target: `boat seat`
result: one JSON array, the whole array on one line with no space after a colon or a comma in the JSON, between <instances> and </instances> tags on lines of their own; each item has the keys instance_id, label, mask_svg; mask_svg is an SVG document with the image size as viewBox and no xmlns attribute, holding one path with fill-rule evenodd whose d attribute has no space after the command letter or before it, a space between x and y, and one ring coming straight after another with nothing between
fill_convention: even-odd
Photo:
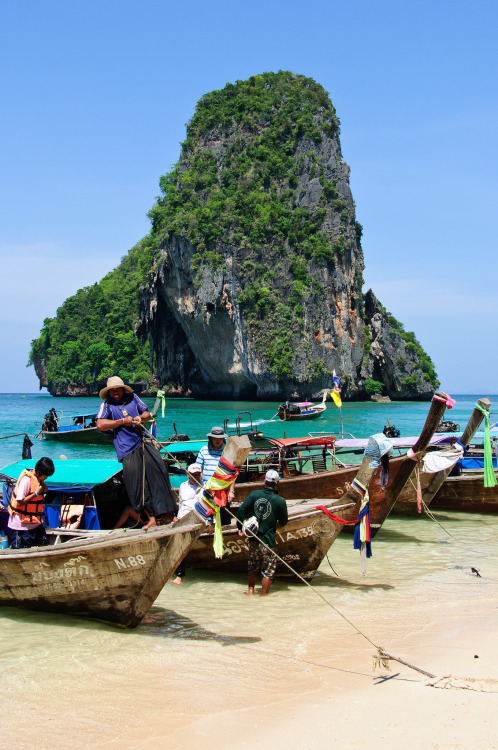
<instances>
[{"instance_id":1,"label":"boat seat","mask_svg":"<svg viewBox=\"0 0 498 750\"><path fill-rule=\"evenodd\" d=\"M282 474L284 478L287 478L301 475L302 473L297 467L294 463L290 463L282 466Z\"/></svg>"},{"instance_id":2,"label":"boat seat","mask_svg":"<svg viewBox=\"0 0 498 750\"><path fill-rule=\"evenodd\" d=\"M72 529L76 529L80 526L85 507L85 505L77 504L64 504L61 506L60 513L59 528Z\"/></svg>"},{"instance_id":3,"label":"boat seat","mask_svg":"<svg viewBox=\"0 0 498 750\"><path fill-rule=\"evenodd\" d=\"M318 456L313 456L312 461L313 471L314 473L327 471L327 467L325 458Z\"/></svg>"}]
</instances>

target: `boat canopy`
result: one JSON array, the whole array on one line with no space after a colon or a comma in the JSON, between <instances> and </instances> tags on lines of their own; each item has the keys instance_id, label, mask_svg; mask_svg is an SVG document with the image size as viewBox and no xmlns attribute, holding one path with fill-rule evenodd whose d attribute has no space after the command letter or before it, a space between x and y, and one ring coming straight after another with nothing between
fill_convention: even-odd
<instances>
[{"instance_id":1,"label":"boat canopy","mask_svg":"<svg viewBox=\"0 0 498 750\"><path fill-rule=\"evenodd\" d=\"M292 407L293 406L296 406L302 408L310 407L315 406L314 402L291 402Z\"/></svg>"},{"instance_id":2,"label":"boat canopy","mask_svg":"<svg viewBox=\"0 0 498 750\"><path fill-rule=\"evenodd\" d=\"M122 471L122 464L115 460L87 459L54 460L55 471L53 475L47 478L46 483L48 490L57 493L82 493L92 491L94 487L105 482ZM33 469L37 460L23 460L12 464L0 470L0 481L16 481L23 469Z\"/></svg>"},{"instance_id":3,"label":"boat canopy","mask_svg":"<svg viewBox=\"0 0 498 750\"><path fill-rule=\"evenodd\" d=\"M337 439L335 443L336 450L353 449L366 449L369 439L350 438L352 439ZM418 440L420 436L406 436L408 437L390 438L387 439L392 443L394 448L399 448L399 449L412 447ZM436 445L450 441L460 437L462 433L440 433L433 435L430 441L430 445Z\"/></svg>"},{"instance_id":4,"label":"boat canopy","mask_svg":"<svg viewBox=\"0 0 498 750\"><path fill-rule=\"evenodd\" d=\"M200 441L186 441L176 442L170 443L160 450L162 454L168 453L172 455L189 452L198 453L203 446L207 444L207 440L202 440Z\"/></svg>"},{"instance_id":5,"label":"boat canopy","mask_svg":"<svg viewBox=\"0 0 498 750\"><path fill-rule=\"evenodd\" d=\"M298 438L280 438L282 439L269 438L269 442L273 445L277 447L321 447L325 449L330 448L336 443L336 437L331 435L327 436L310 436Z\"/></svg>"}]
</instances>

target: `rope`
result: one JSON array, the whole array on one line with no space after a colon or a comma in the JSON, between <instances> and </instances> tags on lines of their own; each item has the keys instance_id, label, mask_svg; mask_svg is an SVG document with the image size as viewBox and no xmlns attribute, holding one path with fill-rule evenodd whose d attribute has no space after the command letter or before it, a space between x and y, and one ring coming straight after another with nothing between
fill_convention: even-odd
<instances>
[{"instance_id":1,"label":"rope","mask_svg":"<svg viewBox=\"0 0 498 750\"><path fill-rule=\"evenodd\" d=\"M246 531L268 550L317 596L371 645L376 649L376 654L374 657L374 668L381 666L389 670L388 661L396 661L434 680L438 681L445 678L438 678L433 674L411 664L399 658L388 653L383 647L379 646L365 633L358 627L322 594L307 581L289 564L255 534L250 528ZM227 505L224 510L237 522L237 517ZM327 559L332 570L333 569L327 554ZM198 485L202 487L201 483L195 480ZM434 687L438 686L435 682Z\"/></svg>"}]
</instances>

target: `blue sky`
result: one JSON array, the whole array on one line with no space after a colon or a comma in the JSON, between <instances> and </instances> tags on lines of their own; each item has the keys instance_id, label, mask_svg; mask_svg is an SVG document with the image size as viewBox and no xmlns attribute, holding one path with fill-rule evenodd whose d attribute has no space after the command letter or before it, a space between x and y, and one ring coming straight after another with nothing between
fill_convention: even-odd
<instances>
[{"instance_id":1,"label":"blue sky","mask_svg":"<svg viewBox=\"0 0 498 750\"><path fill-rule=\"evenodd\" d=\"M177 160L186 125L203 93L264 71L289 70L314 78L328 91L340 117L343 156L351 168L351 184L359 221L364 226L365 284L408 330L412 329L435 363L443 388L452 393L494 394L498 360L495 315L498 264L496 258L498 170L497 7L493 2L424 2L415 3L319 0L308 4L291 0L248 3L88 0L81 2L18 0L0 6L1 171L0 182L1 339L3 360L0 376L0 392L36 391L39 385L32 368L26 368L31 340L38 335L44 318L54 316L59 305L77 289L100 280L150 228L146 214L159 191L158 180Z\"/></svg>"}]
</instances>

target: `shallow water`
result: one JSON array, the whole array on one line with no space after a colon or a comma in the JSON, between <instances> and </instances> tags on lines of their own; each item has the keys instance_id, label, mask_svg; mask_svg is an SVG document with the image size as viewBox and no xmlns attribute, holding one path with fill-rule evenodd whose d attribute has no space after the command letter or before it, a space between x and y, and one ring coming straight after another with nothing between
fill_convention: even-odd
<instances>
[{"instance_id":1,"label":"shallow water","mask_svg":"<svg viewBox=\"0 0 498 750\"><path fill-rule=\"evenodd\" d=\"M4 741L18 748L37 746L56 748L134 747L134 738L143 736L144 726L175 729L224 706L235 710L317 690L325 669L350 670L359 675L371 675L372 642L409 654L415 643L427 637L426 659L451 673L451 640L463 615L473 623L478 641L479 628L497 622L498 564L497 545L498 517L442 512L436 514L441 526L426 518L389 518L375 539L366 577L360 575L359 554L352 549L352 538L339 535L309 588L300 583L274 582L269 598L246 597L246 577L187 570L186 582L179 588L168 583L139 627L132 632L94 621L0 607L0 665ZM199 438L212 426L248 407L267 435L282 436L283 424L268 422L278 404L239 404L169 400L164 420L159 420L159 438L169 436L174 421L178 430ZM344 429L361 438L382 430L387 418L406 434L414 434L423 423L429 404L346 404L343 409ZM97 399L54 399L37 395L0 396L0 434L26 431L32 436L49 405L76 410L97 407ZM32 455L103 455L99 447L62 448L36 440ZM460 398L450 417L456 421L467 420L476 398L469 396ZM18 459L21 445L5 447L13 441L0 441L0 465ZM338 412L332 409L317 423L322 430L338 429ZM433 642L433 633L443 621L443 641ZM302 425L287 425L286 434L303 434ZM478 577L470 571L474 566L482 576Z\"/></svg>"},{"instance_id":2,"label":"shallow water","mask_svg":"<svg viewBox=\"0 0 498 750\"><path fill-rule=\"evenodd\" d=\"M180 588L167 583L148 615L134 632L93 621L0 608L0 641L3 714L22 719L20 699L29 692L30 704L43 707L42 725L50 732L51 742L41 746L65 747L70 736L73 747L99 747L115 740L117 747L129 747L129 732L141 734L145 717L161 725L161 717L173 728L209 713L220 700L232 708L261 704L280 696L315 690L324 667L371 673L372 642L408 653L424 629L451 611L471 610L480 625L480 608L498 593L497 518L446 512L437 516L444 529L428 519L390 518L374 541L366 578L360 575L359 558L350 538L339 536L309 588L300 583L274 582L269 598L247 598L245 577L187 571L186 582ZM3 737L20 749L39 739L39 720L20 735L7 725ZM445 637L451 638L452 626L448 618ZM446 659L440 647L434 658ZM451 652L447 653L448 668L451 672ZM472 566L481 572L480 578L471 572Z\"/></svg>"}]
</instances>

